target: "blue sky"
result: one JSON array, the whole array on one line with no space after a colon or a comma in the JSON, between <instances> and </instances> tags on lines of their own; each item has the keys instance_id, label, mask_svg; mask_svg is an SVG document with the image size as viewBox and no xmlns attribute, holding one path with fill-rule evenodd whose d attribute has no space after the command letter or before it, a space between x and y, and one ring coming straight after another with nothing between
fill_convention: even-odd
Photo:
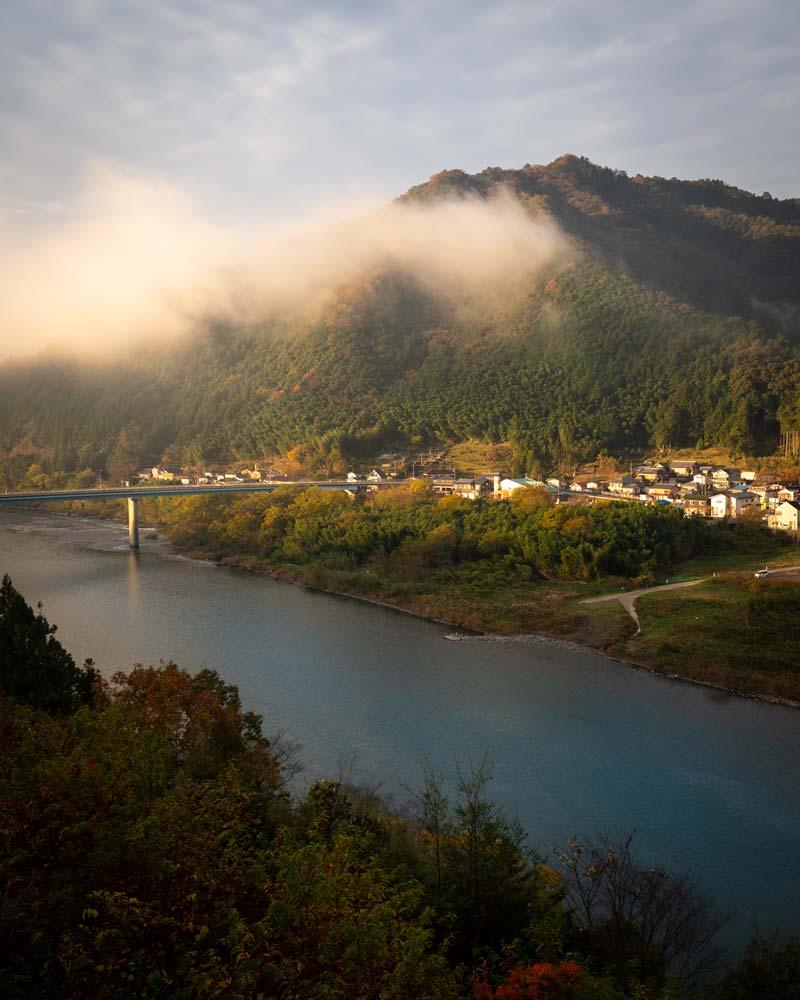
<instances>
[{"instance_id":1,"label":"blue sky","mask_svg":"<svg viewBox=\"0 0 800 1000\"><path fill-rule=\"evenodd\" d=\"M88 169L99 163L177 186L210 218L226 223L273 217L288 218L349 198L390 198L441 169L541 163L569 151L633 173L722 178L743 187L781 197L800 196L797 172L800 150L800 5L794 0L719 0L636 2L416 0L343 3L253 0L4 0L0 8L0 221L31 226L67 216Z\"/></svg>"}]
</instances>

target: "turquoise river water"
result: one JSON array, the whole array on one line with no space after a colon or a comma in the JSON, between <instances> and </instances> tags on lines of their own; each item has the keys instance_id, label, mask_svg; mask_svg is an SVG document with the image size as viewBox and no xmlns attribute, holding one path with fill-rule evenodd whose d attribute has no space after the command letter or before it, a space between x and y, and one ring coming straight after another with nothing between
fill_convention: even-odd
<instances>
[{"instance_id":1,"label":"turquoise river water","mask_svg":"<svg viewBox=\"0 0 800 1000\"><path fill-rule=\"evenodd\" d=\"M800 929L800 710L768 705L641 672L603 656L548 642L445 641L453 630L391 610L173 556L163 543L145 538L140 553L129 551L124 526L20 510L1 510L0 515L0 573L7 572L30 603L42 602L47 619L58 625L58 637L79 662L90 655L105 674L142 662L171 659L192 671L208 664L239 686L246 707L264 714L266 732L281 730L301 745L302 783L352 767L352 780L378 784L401 803L421 780L423 756L453 779L457 765L489 754L496 764L491 794L522 820L533 844L545 851L576 833L635 828L642 853L655 862L696 872L704 889L735 915L722 937L737 947L754 924Z\"/></svg>"}]
</instances>

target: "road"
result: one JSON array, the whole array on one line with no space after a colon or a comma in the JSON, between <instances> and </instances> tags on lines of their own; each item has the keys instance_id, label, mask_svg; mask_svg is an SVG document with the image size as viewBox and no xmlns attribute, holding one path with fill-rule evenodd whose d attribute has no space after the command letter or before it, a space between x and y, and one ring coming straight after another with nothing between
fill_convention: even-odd
<instances>
[{"instance_id":1,"label":"road","mask_svg":"<svg viewBox=\"0 0 800 1000\"><path fill-rule=\"evenodd\" d=\"M588 604L612 601L619 601L637 625L637 636L642 630L640 620L636 611L635 602L639 596L665 591L689 587L705 582L704 578L695 580L663 585L610 594L592 598L583 599L579 603Z\"/></svg>"},{"instance_id":2,"label":"road","mask_svg":"<svg viewBox=\"0 0 800 1000\"><path fill-rule=\"evenodd\" d=\"M642 632L641 623L635 605L636 599L640 596L665 591L690 587L707 581L703 578L694 580L609 594L597 597L583 599L578 603L589 604L613 601L619 601L637 625L637 635ZM800 565L794 566L782 566L769 570L769 578L780 576L790 576L800 573Z\"/></svg>"}]
</instances>

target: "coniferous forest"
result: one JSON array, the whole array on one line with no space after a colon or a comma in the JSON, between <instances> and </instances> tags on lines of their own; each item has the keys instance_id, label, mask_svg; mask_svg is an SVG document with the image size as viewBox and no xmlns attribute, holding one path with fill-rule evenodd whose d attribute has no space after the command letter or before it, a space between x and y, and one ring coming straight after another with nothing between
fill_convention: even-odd
<instances>
[{"instance_id":1,"label":"coniferous forest","mask_svg":"<svg viewBox=\"0 0 800 1000\"><path fill-rule=\"evenodd\" d=\"M182 340L91 363L67 357L7 362L0 371L0 447L4 485L13 487L33 462L48 472L90 469L123 479L131 469L166 458L187 464L293 454L312 467L344 470L352 460L395 446L438 444L469 439L512 442L517 469L542 470L607 454L685 447L718 447L732 454L753 456L792 451L800 437L800 204L735 189L718 180L690 181L628 175L567 155L546 166L486 170L475 176L448 170L406 193L398 204L421 208L457 198L489 200L510 194L531 218L554 225L565 241L562 252L489 303L455 302L402 268L374 268L341 284L312 319L239 323L210 315Z\"/></svg>"}]
</instances>

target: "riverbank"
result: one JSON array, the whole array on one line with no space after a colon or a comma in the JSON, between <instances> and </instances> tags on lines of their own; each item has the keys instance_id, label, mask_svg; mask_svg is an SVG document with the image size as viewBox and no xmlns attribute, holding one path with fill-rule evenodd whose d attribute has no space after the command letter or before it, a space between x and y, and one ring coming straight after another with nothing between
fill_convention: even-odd
<instances>
[{"instance_id":1,"label":"riverbank","mask_svg":"<svg viewBox=\"0 0 800 1000\"><path fill-rule=\"evenodd\" d=\"M420 539L410 539L386 553L356 561L339 554L341 533L366 521L364 510L334 496L299 498L292 494L269 501L228 501L217 509L212 501L143 502L143 519L158 527L161 546L171 541L182 555L270 575L274 579L378 604L473 633L497 636L540 635L604 653L635 667L750 698L793 706L800 703L800 642L800 585L791 581L755 580L752 573L764 565L797 562L796 549L756 532L731 532L731 542L669 570L672 583L705 578L688 591L659 592L663 577L635 599L640 629L618 599L609 603L583 603L596 598L631 593L631 579L610 575L600 580L580 581L544 577L520 559L509 565L494 554L509 533L495 535L484 557L479 548L489 536L473 532L469 557L453 560L449 552L467 543L464 521L477 508L412 499L392 505L389 530L397 523L405 532L411 516L439 516L440 523ZM262 533L269 521L272 539L285 539L290 530L285 514L288 505L321 508L295 524L291 559L273 557ZM587 518L559 514L562 532L569 529L579 536L592 528ZM758 607L763 598L779 595L782 587L787 606ZM80 513L120 515L120 511L98 504ZM332 510L337 520L327 522L323 515Z\"/></svg>"},{"instance_id":2,"label":"riverbank","mask_svg":"<svg viewBox=\"0 0 800 1000\"><path fill-rule=\"evenodd\" d=\"M602 588L590 584L535 585L501 591L482 599L443 588L414 594L417 585L408 585L405 597L396 592L404 586L395 580L389 597L379 585L365 592L370 582L363 577L300 566L272 566L262 560L240 556L215 557L213 553L182 551L185 558L209 560L229 568L268 575L275 580L387 608L439 624L465 630L464 640L502 642L547 642L582 652L599 652L631 668L645 671L669 680L678 680L739 697L792 708L800 708L800 680L791 671L769 673L748 666L748 649L737 651L735 667L724 663L722 649L730 650L741 638L727 634L750 579L749 571L729 570L691 587L692 594L669 594L669 605L660 609L656 602L665 587L639 592L640 613L645 627L640 631L621 602L585 604L587 591L595 592ZM771 653L773 659L797 654L793 642L788 649L786 635L774 636L770 651L758 637L760 655ZM703 636L687 647L684 619L699 621L699 609L703 610ZM723 590L728 613L720 617L714 592ZM679 636L685 648L674 644Z\"/></svg>"}]
</instances>

